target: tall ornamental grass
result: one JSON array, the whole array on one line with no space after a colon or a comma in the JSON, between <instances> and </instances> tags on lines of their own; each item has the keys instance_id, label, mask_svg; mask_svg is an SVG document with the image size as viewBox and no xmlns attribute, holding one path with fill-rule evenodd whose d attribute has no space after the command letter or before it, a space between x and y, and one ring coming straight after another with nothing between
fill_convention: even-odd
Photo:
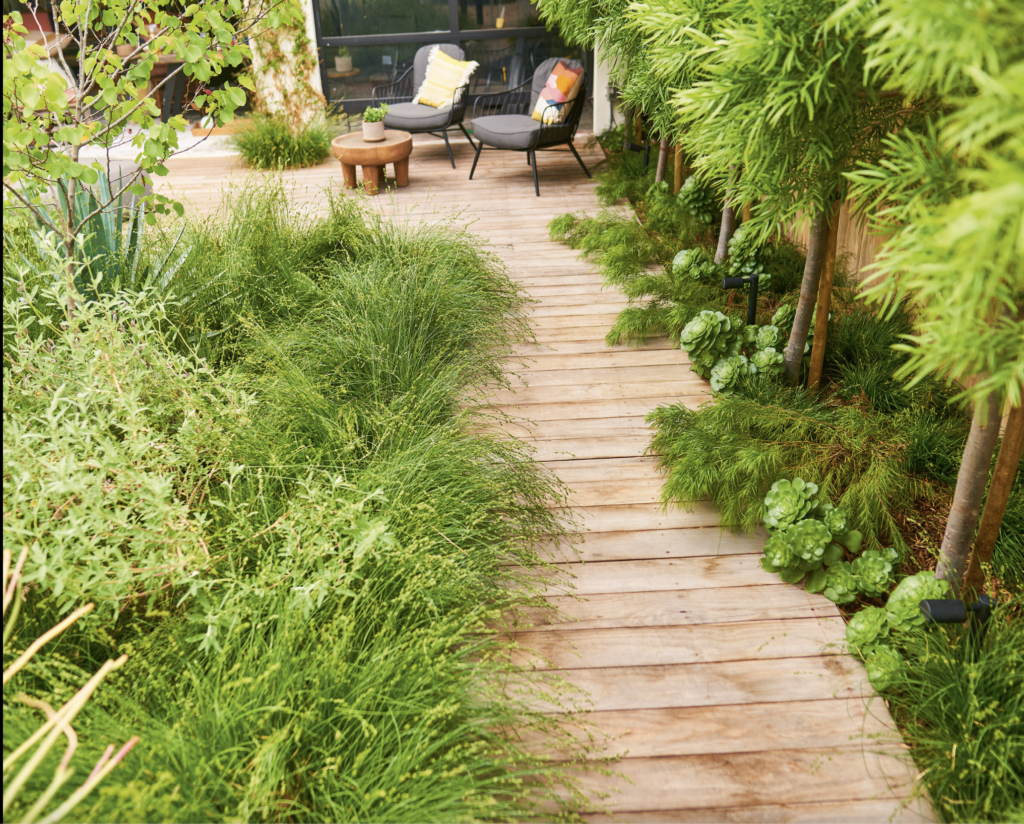
<instances>
[{"instance_id":1,"label":"tall ornamental grass","mask_svg":"<svg viewBox=\"0 0 1024 824\"><path fill-rule=\"evenodd\" d=\"M105 682L75 723L83 762L98 758L108 741L142 737L133 752L75 812L83 820L448 821L560 816L567 782L565 770L526 751L519 736L564 740L552 721L516 699L529 676L510 664L510 643L500 629L514 609L542 604L534 583L514 570L541 565L537 543L567 534L553 512L565 501L562 488L480 412L475 400L503 379L500 355L528 334L522 299L497 263L469 237L445 227L417 229L377 221L338 201L321 217L288 212L278 189L241 195L217 220L194 221L185 230L192 253L165 294L123 294L65 310L67 294L53 268L27 271L4 255L4 541L15 549L28 544L33 610L22 614L4 656L21 649L47 621L88 598L98 606L5 688L4 748L8 751L39 726L40 712L12 699L15 688L51 703L69 695L98 662L123 653L129 660ZM532 688L565 705L573 699L534 681Z\"/></svg>"},{"instance_id":2,"label":"tall ornamental grass","mask_svg":"<svg viewBox=\"0 0 1024 824\"><path fill-rule=\"evenodd\" d=\"M295 126L282 117L258 115L252 118L248 126L233 136L233 144L248 166L263 170L277 170L287 168L301 168L319 165L330 156L333 133L326 119L320 118L308 124Z\"/></svg>"}]
</instances>

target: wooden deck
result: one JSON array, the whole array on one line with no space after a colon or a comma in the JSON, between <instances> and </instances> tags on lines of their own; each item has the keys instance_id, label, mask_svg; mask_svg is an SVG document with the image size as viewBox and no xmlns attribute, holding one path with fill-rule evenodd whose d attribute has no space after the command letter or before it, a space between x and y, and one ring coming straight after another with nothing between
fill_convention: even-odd
<instances>
[{"instance_id":1,"label":"wooden deck","mask_svg":"<svg viewBox=\"0 0 1024 824\"><path fill-rule=\"evenodd\" d=\"M912 790L914 770L882 701L873 695L858 661L838 653L845 627L834 605L763 572L757 562L766 536L720 534L716 510L701 503L691 512L659 507L660 477L652 458L642 456L650 438L643 416L655 405L680 401L693 408L709 399L707 384L689 371L686 356L661 341L636 349L605 347L604 336L626 299L603 288L599 276L570 249L549 241L546 226L551 217L569 211L597 209L593 186L566 151L539 155L541 198L535 198L531 173L522 154L484 152L474 181L467 180L473 152L465 142L454 145L458 169L451 170L441 142L418 142L411 158L411 187L369 201L382 211L415 220L443 220L453 211L490 242L511 273L538 302L531 309L538 345L520 346L522 385L495 395L493 403L518 419L509 431L535 445L539 459L571 487L575 515L588 531L580 562L558 561L575 576L577 600L555 584L548 593L563 615L556 624L534 625L519 635L522 662L556 669L591 695L590 721L608 736L595 755L625 754L614 777L587 771L582 783L594 796L592 821L869 822L933 820L923 801L904 802ZM182 159L170 163L172 173L161 183L205 212L219 203L222 183L242 170L226 161ZM334 163L287 175L295 200L315 202L323 186L340 187L340 168ZM589 166L601 155L584 151Z\"/></svg>"}]
</instances>

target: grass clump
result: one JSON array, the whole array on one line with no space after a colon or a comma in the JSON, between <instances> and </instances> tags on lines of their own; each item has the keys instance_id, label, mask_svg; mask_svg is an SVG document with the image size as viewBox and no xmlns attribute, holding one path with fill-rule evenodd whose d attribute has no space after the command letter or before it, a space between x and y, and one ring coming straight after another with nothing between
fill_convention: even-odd
<instances>
[{"instance_id":1,"label":"grass clump","mask_svg":"<svg viewBox=\"0 0 1024 824\"><path fill-rule=\"evenodd\" d=\"M946 822L996 822L1024 820L1024 602L1019 595L1001 603L984 627L942 626L905 632L899 643L908 665L895 670L894 683L883 692L923 775L922 781L936 810Z\"/></svg>"},{"instance_id":2,"label":"grass clump","mask_svg":"<svg viewBox=\"0 0 1024 824\"><path fill-rule=\"evenodd\" d=\"M274 170L288 168L303 168L318 165L330 156L332 132L325 118L320 118L310 123L296 127L281 116L255 115L251 121L251 125L234 135L232 142L248 166L263 170Z\"/></svg>"},{"instance_id":3,"label":"grass clump","mask_svg":"<svg viewBox=\"0 0 1024 824\"><path fill-rule=\"evenodd\" d=\"M173 294L206 297L181 303L149 293L103 298L69 313L59 278L54 286L19 294L20 273L5 267L4 540L16 549L31 540L32 606L4 648L15 655L54 614L89 599L99 607L5 688L4 737L8 751L39 724L39 712L12 699L16 689L50 702L64 700L101 661L124 653L129 657L75 723L83 760L97 759L108 741L140 734L141 743L80 809L84 820L201 820L445 821L518 819L565 808L554 789L567 783L562 767L528 752L517 735L561 741L556 722L511 695L512 682L566 703L514 663L501 628L516 609L544 606L535 582L517 570L543 565L537 546L567 534L557 515L565 492L519 445L499 433L474 400L504 378L501 355L529 334L523 300L505 273L469 236L444 227L417 229L385 223L338 201L323 218L291 212L274 186L238 197L222 219L189 223L184 236L193 250L170 287Z\"/></svg>"}]
</instances>

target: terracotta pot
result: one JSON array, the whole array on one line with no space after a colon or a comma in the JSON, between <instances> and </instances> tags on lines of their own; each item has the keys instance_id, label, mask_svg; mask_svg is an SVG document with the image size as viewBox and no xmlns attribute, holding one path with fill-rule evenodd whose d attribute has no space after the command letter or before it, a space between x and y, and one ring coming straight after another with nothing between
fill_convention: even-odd
<instances>
[{"instance_id":1,"label":"terracotta pot","mask_svg":"<svg viewBox=\"0 0 1024 824\"><path fill-rule=\"evenodd\" d=\"M343 72L347 72L352 70L352 60L351 56L337 56L334 58L336 71Z\"/></svg>"},{"instance_id":2,"label":"terracotta pot","mask_svg":"<svg viewBox=\"0 0 1024 824\"><path fill-rule=\"evenodd\" d=\"M362 125L363 137L364 142L382 142L385 140L384 125L383 121L375 122L369 122L363 121Z\"/></svg>"}]
</instances>

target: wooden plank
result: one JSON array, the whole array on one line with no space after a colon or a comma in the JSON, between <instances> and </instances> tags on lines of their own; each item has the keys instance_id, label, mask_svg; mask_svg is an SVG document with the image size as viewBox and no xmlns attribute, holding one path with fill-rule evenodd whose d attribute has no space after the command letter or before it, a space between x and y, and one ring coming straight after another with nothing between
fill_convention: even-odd
<instances>
[{"instance_id":1,"label":"wooden plank","mask_svg":"<svg viewBox=\"0 0 1024 824\"><path fill-rule=\"evenodd\" d=\"M551 385L532 386L511 390L499 390L484 399L488 405L515 405L545 403L651 398L667 396L681 398L685 396L695 396L706 398L707 383L696 376L688 380L659 380L652 382L612 382L563 386ZM680 368L681 375L693 374ZM629 370L624 370L623 377L629 377Z\"/></svg>"},{"instance_id":2,"label":"wooden plank","mask_svg":"<svg viewBox=\"0 0 1024 824\"><path fill-rule=\"evenodd\" d=\"M523 621L536 627L562 624L577 630L624 627L690 625L799 618L835 618L836 607L825 599L812 598L800 588L779 582L750 586L726 587L669 591L589 594L580 599L577 595L549 597L548 602L560 610L557 616L535 610L523 610Z\"/></svg>"},{"instance_id":3,"label":"wooden plank","mask_svg":"<svg viewBox=\"0 0 1024 824\"><path fill-rule=\"evenodd\" d=\"M835 698L859 702L872 695L863 665L853 657L842 655L814 655L801 657L653 666L631 666L607 668L580 668L554 673L565 678L580 691L580 707L593 711L643 709L684 706L694 707L757 704ZM532 709L548 712L564 711L539 693L525 693L521 696ZM873 712L881 714L882 702L877 697L871 706Z\"/></svg>"},{"instance_id":4,"label":"wooden plank","mask_svg":"<svg viewBox=\"0 0 1024 824\"><path fill-rule=\"evenodd\" d=\"M666 512L660 504L640 504L593 506L577 510L577 515L582 521L583 529L593 533L602 532L639 532L719 526L719 516L717 510L707 502L694 502L692 512L674 506Z\"/></svg>"},{"instance_id":5,"label":"wooden plank","mask_svg":"<svg viewBox=\"0 0 1024 824\"><path fill-rule=\"evenodd\" d=\"M592 532L586 533L578 547L578 558L585 562L596 562L686 557L719 556L761 553L768 536L762 528L753 536L725 531L717 525L706 527L670 529L648 531ZM562 557L557 552L555 557Z\"/></svg>"},{"instance_id":6,"label":"wooden plank","mask_svg":"<svg viewBox=\"0 0 1024 824\"><path fill-rule=\"evenodd\" d=\"M684 353L677 349L662 349L658 350L621 350L582 354L542 353L512 359L511 363L520 363L528 365L531 377L537 373L550 371L573 372L562 377L568 382L576 382L576 370L602 368L614 368L618 369L655 366L670 366L690 371L690 362Z\"/></svg>"},{"instance_id":7,"label":"wooden plank","mask_svg":"<svg viewBox=\"0 0 1024 824\"><path fill-rule=\"evenodd\" d=\"M568 439L535 440L525 437L520 439L533 447L533 459L537 461L565 460L570 459L615 458L643 455L650 442L648 435L622 435L615 437L587 437Z\"/></svg>"},{"instance_id":8,"label":"wooden plank","mask_svg":"<svg viewBox=\"0 0 1024 824\"><path fill-rule=\"evenodd\" d=\"M660 493L664 481L660 475L652 472L648 476L626 480L619 478L603 478L596 480L573 482L569 501L573 506L584 507L619 504L660 504Z\"/></svg>"},{"instance_id":9,"label":"wooden plank","mask_svg":"<svg viewBox=\"0 0 1024 824\"><path fill-rule=\"evenodd\" d=\"M868 822L888 822L892 824L916 824L935 820L923 799L902 799L898 803L886 796L875 799L847 800L839 802L814 802L803 804L777 804L689 809L622 811L615 813L584 815L584 820L593 824L622 824L625 820L635 824L663 824L668 821L683 824L862 824Z\"/></svg>"},{"instance_id":10,"label":"wooden plank","mask_svg":"<svg viewBox=\"0 0 1024 824\"><path fill-rule=\"evenodd\" d=\"M712 400L708 397L698 394L679 397L662 397L612 400L604 401L582 401L562 403L540 403L490 406L486 409L506 414L514 418L536 422L552 420L573 420L576 414L583 419L594 419L602 417L642 417L655 408L661 406L680 404L689 409L696 409Z\"/></svg>"},{"instance_id":11,"label":"wooden plank","mask_svg":"<svg viewBox=\"0 0 1024 824\"><path fill-rule=\"evenodd\" d=\"M539 569L536 573L537 581L543 581L567 573L573 576L573 593L579 597L607 593L647 593L731 587L741 588L762 585L778 585L759 592L767 598L774 597L777 588L780 600L785 599L785 586L775 574L764 571L759 565L760 553L755 555L705 556L681 558L559 564L556 570ZM566 592L564 584L560 581L545 591L544 595L557 595ZM565 623L562 628L568 630L581 629L576 623ZM620 626L634 626L628 617ZM641 621L638 626L654 625ZM626 601L635 605L636 601Z\"/></svg>"},{"instance_id":12,"label":"wooden plank","mask_svg":"<svg viewBox=\"0 0 1024 824\"><path fill-rule=\"evenodd\" d=\"M609 347L602 338L598 345L589 342L519 343L511 345L512 352L518 355L568 355L650 351L664 351L674 349L665 338L653 338L644 344Z\"/></svg>"},{"instance_id":13,"label":"wooden plank","mask_svg":"<svg viewBox=\"0 0 1024 824\"><path fill-rule=\"evenodd\" d=\"M515 436L529 441L560 440L591 437L596 438L626 435L636 436L650 439L652 431L641 416L627 417L623 416L588 419L560 419L532 422L525 417L505 423L504 430Z\"/></svg>"},{"instance_id":14,"label":"wooden plank","mask_svg":"<svg viewBox=\"0 0 1024 824\"><path fill-rule=\"evenodd\" d=\"M805 657L822 654L829 648L835 650L845 640L845 627L840 617L834 623L811 619L680 626L601 629L575 631L564 629L538 630L518 633L516 639L520 648L511 654L515 663L541 670L566 670L601 667L609 668L702 663L760 659Z\"/></svg>"},{"instance_id":15,"label":"wooden plank","mask_svg":"<svg viewBox=\"0 0 1024 824\"><path fill-rule=\"evenodd\" d=\"M901 799L913 792L913 773L908 756L899 757L866 751L832 750L818 748L745 753L714 754L657 758L627 758L613 766L618 775L607 776L591 771L579 774L581 788L592 794L598 809L606 805L596 799L609 792L607 810L622 815L635 810L669 810L678 808L680 799L685 799L689 809L763 805L784 799L791 804L811 804L823 801L887 799L895 812Z\"/></svg>"},{"instance_id":16,"label":"wooden plank","mask_svg":"<svg viewBox=\"0 0 1024 824\"><path fill-rule=\"evenodd\" d=\"M778 750L839 749L865 748L897 752L902 748L899 734L888 720L866 709L863 703L839 699L705 707L674 707L640 710L620 710L586 713L575 723L573 717L567 717L564 727L582 743L591 744L594 757L660 758L686 755L747 753ZM540 735L526 739L532 751L554 760L565 760L568 752ZM601 733L592 744L595 729Z\"/></svg>"}]
</instances>

